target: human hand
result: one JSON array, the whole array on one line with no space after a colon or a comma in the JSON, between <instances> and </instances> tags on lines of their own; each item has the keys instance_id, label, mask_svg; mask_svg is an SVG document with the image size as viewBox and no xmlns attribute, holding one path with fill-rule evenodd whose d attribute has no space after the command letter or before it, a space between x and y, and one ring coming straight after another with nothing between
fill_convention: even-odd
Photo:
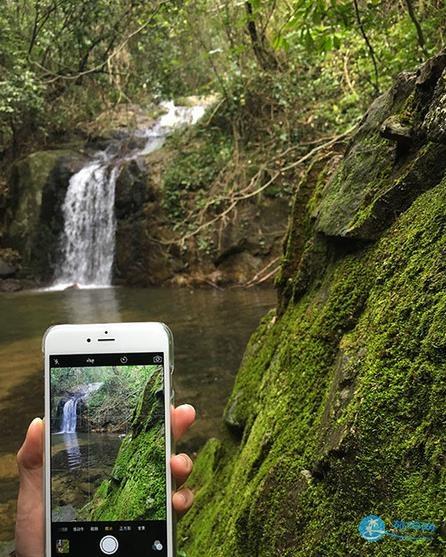
<instances>
[{"instance_id":1,"label":"human hand","mask_svg":"<svg viewBox=\"0 0 446 557\"><path fill-rule=\"evenodd\" d=\"M35 418L31 423L28 429L25 440L17 455L20 484L17 505L15 540L17 557L43 557L44 547L44 517L43 494L43 421L39 418ZM181 488L182 484L186 481L192 470L192 460L185 454L178 454L171 457L171 465L172 473L179 488L173 495L173 506L179 515L183 514L189 509L193 502L193 493L187 488ZM175 440L179 440L186 432L195 420L195 409L188 404L172 409L172 428Z\"/></svg>"}]
</instances>

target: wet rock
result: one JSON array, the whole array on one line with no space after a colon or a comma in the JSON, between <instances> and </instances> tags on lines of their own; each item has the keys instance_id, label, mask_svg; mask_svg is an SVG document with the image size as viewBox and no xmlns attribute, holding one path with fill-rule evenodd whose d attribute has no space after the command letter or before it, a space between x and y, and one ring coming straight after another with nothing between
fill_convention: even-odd
<instances>
[{"instance_id":1,"label":"wet rock","mask_svg":"<svg viewBox=\"0 0 446 557\"><path fill-rule=\"evenodd\" d=\"M4 280L0 280L0 291L3 292L15 292L19 291L23 289L23 285L21 281L20 280L8 279L2 279Z\"/></svg>"},{"instance_id":2,"label":"wet rock","mask_svg":"<svg viewBox=\"0 0 446 557\"><path fill-rule=\"evenodd\" d=\"M16 273L17 269L18 268L8 263L0 257L0 278L5 279L3 278L8 278L12 276Z\"/></svg>"},{"instance_id":3,"label":"wet rock","mask_svg":"<svg viewBox=\"0 0 446 557\"><path fill-rule=\"evenodd\" d=\"M34 280L28 279L24 279L9 278L5 279L0 279L0 292L16 292L25 289L37 288L40 284Z\"/></svg>"},{"instance_id":4,"label":"wet rock","mask_svg":"<svg viewBox=\"0 0 446 557\"><path fill-rule=\"evenodd\" d=\"M142 163L134 160L124 165L116 182L115 199L115 206L116 216L118 220L125 219L136 219L141 216L146 202L154 200L155 196L154 192L148 187L147 180L147 171L145 167Z\"/></svg>"},{"instance_id":5,"label":"wet rock","mask_svg":"<svg viewBox=\"0 0 446 557\"><path fill-rule=\"evenodd\" d=\"M9 209L5 239L5 243L19 252L22 258L23 267L22 272L25 276L44 278L51 274L55 263L59 234L63 227L61 208L70 177L82 167L86 160L84 156L71 150L42 151L36 152L16 162L12 167L9 179Z\"/></svg>"}]
</instances>

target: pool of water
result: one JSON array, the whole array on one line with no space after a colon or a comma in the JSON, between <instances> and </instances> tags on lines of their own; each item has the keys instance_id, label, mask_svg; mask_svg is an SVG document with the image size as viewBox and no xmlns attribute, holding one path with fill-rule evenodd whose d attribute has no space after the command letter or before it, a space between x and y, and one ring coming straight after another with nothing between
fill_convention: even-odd
<instances>
[{"instance_id":1,"label":"pool of water","mask_svg":"<svg viewBox=\"0 0 446 557\"><path fill-rule=\"evenodd\" d=\"M169 325L174 334L176 355L175 386L177 403L190 402L196 406L198 415L197 423L179 448L193 453L211 436L226 435L221 416L247 341L260 319L275 303L275 292L269 289L230 289L226 290L150 289L109 288L88 290L70 290L55 292L25 292L0 294L0 541L12 539L17 482L15 454L22 441L27 425L32 418L43 414L43 373L41 347L41 337L46 328L52 324L63 323L130 321L163 321Z\"/></svg>"},{"instance_id":2,"label":"pool of water","mask_svg":"<svg viewBox=\"0 0 446 557\"><path fill-rule=\"evenodd\" d=\"M84 433L51 434L51 449L52 483L53 489L52 510L54 518L60 520L76 520L76 515L75 509L79 509L90 502L96 490L105 478L109 478L123 438L120 434L88 432Z\"/></svg>"}]
</instances>

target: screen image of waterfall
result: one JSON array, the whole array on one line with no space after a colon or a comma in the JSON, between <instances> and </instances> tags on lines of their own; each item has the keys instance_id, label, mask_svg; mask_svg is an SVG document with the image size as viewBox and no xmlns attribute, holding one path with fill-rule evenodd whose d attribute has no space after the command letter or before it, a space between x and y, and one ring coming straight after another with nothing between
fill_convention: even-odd
<instances>
[{"instance_id":1,"label":"screen image of waterfall","mask_svg":"<svg viewBox=\"0 0 446 557\"><path fill-rule=\"evenodd\" d=\"M77 409L79 398L71 397L65 404L63 410L61 433L73 433L76 431L77 419Z\"/></svg>"},{"instance_id":2,"label":"screen image of waterfall","mask_svg":"<svg viewBox=\"0 0 446 557\"><path fill-rule=\"evenodd\" d=\"M151 127L134 131L134 137L143 140L143 146L132 150L125 155L120 154L124 149L124 144L129 141L127 137L104 151L97 152L89 162L78 172L71 177L62 207L64 222L64 229L60 240L61 258L55 273L53 289L63 289L71 286L82 287L106 287L111 285L115 246L115 238L116 224L114 208L115 202L115 188L121 167L124 162L137 159L160 148L169 134L179 127L196 123L204 114L206 106L200 105L192 107L176 106L171 100L160 105L166 111Z\"/></svg>"},{"instance_id":3,"label":"screen image of waterfall","mask_svg":"<svg viewBox=\"0 0 446 557\"><path fill-rule=\"evenodd\" d=\"M60 431L57 433L64 434L75 433L77 425L77 410L79 402L87 399L89 395L95 392L102 386L102 382L98 382L89 384L79 390L77 393L69 395L63 407Z\"/></svg>"}]
</instances>

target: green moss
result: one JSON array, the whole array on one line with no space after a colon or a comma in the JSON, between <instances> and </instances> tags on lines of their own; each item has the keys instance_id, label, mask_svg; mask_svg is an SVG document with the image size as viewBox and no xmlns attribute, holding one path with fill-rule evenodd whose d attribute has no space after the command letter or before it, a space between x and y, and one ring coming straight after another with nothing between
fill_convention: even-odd
<instances>
[{"instance_id":1,"label":"green moss","mask_svg":"<svg viewBox=\"0 0 446 557\"><path fill-rule=\"evenodd\" d=\"M320 284L314 284L275 321L269 315L251 340L225 414L242 433L241 440L221 444L213 440L199 456L191 484L196 489L197 501L190 515L186 516L180 530L182 546L188 557L206 554L221 557L288 556L292 557L361 555L374 557L439 556L445 553L441 539L419 543L399 542L387 537L375 545L361 539L357 530L361 517L374 513L381 515L389 526L395 520L425 520L440 525L444 519L444 494L446 489L445 452L446 347L443 325L446 319L445 229L446 183L444 179L438 186L420 196L376 244L349 254L339 254L328 266Z\"/></svg>"},{"instance_id":2,"label":"green moss","mask_svg":"<svg viewBox=\"0 0 446 557\"><path fill-rule=\"evenodd\" d=\"M134 520L141 519L152 520L165 518L166 509L165 462L165 444L163 419L158 419L163 415L162 386L162 375L155 372L149 380L134 412L131 432L124 438L112 471L111 477L103 482L96 492L93 499L81 512L83 518L91 520Z\"/></svg>"},{"instance_id":3,"label":"green moss","mask_svg":"<svg viewBox=\"0 0 446 557\"><path fill-rule=\"evenodd\" d=\"M315 211L318 221L318 230L329 236L344 236L352 226L352 220L359 211L369 204L374 197L388 187L388 180L392 173L396 145L381 137L377 130L369 132L352 146L340 168L327 185L322 196L319 192L321 200Z\"/></svg>"}]
</instances>

